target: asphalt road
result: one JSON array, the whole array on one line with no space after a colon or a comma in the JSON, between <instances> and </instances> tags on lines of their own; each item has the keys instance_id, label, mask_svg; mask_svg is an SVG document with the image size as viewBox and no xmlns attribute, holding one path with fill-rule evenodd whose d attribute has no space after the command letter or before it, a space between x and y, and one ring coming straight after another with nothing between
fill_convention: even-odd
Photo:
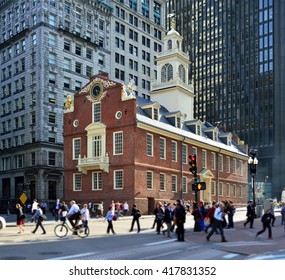
<instances>
[{"instance_id":1,"label":"asphalt road","mask_svg":"<svg viewBox=\"0 0 285 280\"><path fill-rule=\"evenodd\" d=\"M55 236L53 229L57 223L53 221L51 216L49 221L44 222L47 234L42 236L40 228L35 235L30 233L34 228L35 224L27 222L25 226L25 232L18 235L14 220L16 215L7 217L8 223L8 227L0 231L0 260L43 260L47 259L52 260L56 259L71 260L152 260L235 260L269 258L272 259L285 259L285 237L284 228L281 224L278 209L276 212L276 225L273 229L273 240L267 240L267 232L256 238L254 234L261 229L261 223L259 218L255 220L254 229L244 228L243 223L245 219L245 212L243 208L235 213L235 229L225 229L225 235L228 241L227 243L220 243L220 235L213 235L210 242L206 241L204 232L193 232L193 217L188 213L186 224L185 242L177 242L175 234L170 239L163 235L157 235L154 229L151 229L153 221L153 216L144 216L140 219L142 229L140 233L136 233L136 228L130 234L129 230L132 218L128 217L121 218L113 224L117 235L106 235L107 224L102 220L92 218L90 222L90 235L87 239L82 239L69 233L67 237L61 239Z\"/></svg>"}]
</instances>

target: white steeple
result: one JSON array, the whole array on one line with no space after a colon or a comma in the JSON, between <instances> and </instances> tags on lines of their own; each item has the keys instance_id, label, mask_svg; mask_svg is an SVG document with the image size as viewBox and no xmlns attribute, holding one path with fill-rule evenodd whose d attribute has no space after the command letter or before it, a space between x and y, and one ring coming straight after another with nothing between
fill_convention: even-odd
<instances>
[{"instance_id":1,"label":"white steeple","mask_svg":"<svg viewBox=\"0 0 285 280\"><path fill-rule=\"evenodd\" d=\"M156 63L157 61L157 79L152 83L151 90L151 96L152 100L157 101L168 109L171 112L180 111L185 119L193 119L194 93L193 85L189 81L189 74L188 76L190 62L188 56L188 54L182 51L182 44L183 38L175 29L175 14L171 14L167 17L171 17L171 29L164 38L164 42L163 51L157 54Z\"/></svg>"}]
</instances>

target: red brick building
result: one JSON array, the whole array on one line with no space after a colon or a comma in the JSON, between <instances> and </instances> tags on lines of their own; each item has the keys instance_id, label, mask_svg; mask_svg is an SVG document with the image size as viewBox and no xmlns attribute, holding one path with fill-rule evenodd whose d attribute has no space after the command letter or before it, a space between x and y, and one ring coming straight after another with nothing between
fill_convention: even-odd
<instances>
[{"instance_id":1,"label":"red brick building","mask_svg":"<svg viewBox=\"0 0 285 280\"><path fill-rule=\"evenodd\" d=\"M234 141L231 133L222 131L217 127L205 122L193 119L193 87L188 80L188 55L182 51L182 37L172 28L164 38L164 52L157 55L157 79L152 84L151 95L154 101L135 96L132 82L127 86L113 81L109 81L107 75L99 75L95 77L74 96L74 105L70 100L66 105L66 114L64 114L64 187L66 201L73 199L80 203L92 202L96 203L103 201L106 209L112 200L121 202L128 201L129 205L136 203L143 213L148 213L152 212L157 201L173 201L178 199L193 200L194 196L192 189L193 176L189 170L189 155L197 154L198 180L206 182L207 190L199 192L199 198L209 201L216 200L230 199L236 204L246 204L248 180L247 167L248 156Z\"/></svg>"}]
</instances>

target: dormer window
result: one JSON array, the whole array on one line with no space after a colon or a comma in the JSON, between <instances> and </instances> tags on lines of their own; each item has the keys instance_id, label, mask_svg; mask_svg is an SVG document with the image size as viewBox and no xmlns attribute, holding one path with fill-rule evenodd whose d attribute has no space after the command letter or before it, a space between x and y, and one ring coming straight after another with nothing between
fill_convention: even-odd
<instances>
[{"instance_id":1,"label":"dormer window","mask_svg":"<svg viewBox=\"0 0 285 280\"><path fill-rule=\"evenodd\" d=\"M232 142L232 134L230 133L220 133L219 136L223 143L224 143L229 146L231 146Z\"/></svg>"},{"instance_id":2,"label":"dormer window","mask_svg":"<svg viewBox=\"0 0 285 280\"><path fill-rule=\"evenodd\" d=\"M219 133L215 132L213 134L213 140L217 142L218 140L218 134Z\"/></svg>"},{"instance_id":3,"label":"dormer window","mask_svg":"<svg viewBox=\"0 0 285 280\"><path fill-rule=\"evenodd\" d=\"M152 119L157 120L158 120L158 108L153 108L153 115Z\"/></svg>"},{"instance_id":4,"label":"dormer window","mask_svg":"<svg viewBox=\"0 0 285 280\"><path fill-rule=\"evenodd\" d=\"M141 109L144 110L144 111L151 119L156 120L158 121L159 119L159 112L160 104L156 102L154 103L148 104L141 106Z\"/></svg>"},{"instance_id":5,"label":"dormer window","mask_svg":"<svg viewBox=\"0 0 285 280\"><path fill-rule=\"evenodd\" d=\"M164 115L167 120L174 126L178 128L181 128L181 121L182 115L180 111L178 112L173 113L169 113L165 115Z\"/></svg>"},{"instance_id":6,"label":"dormer window","mask_svg":"<svg viewBox=\"0 0 285 280\"><path fill-rule=\"evenodd\" d=\"M197 124L196 127L196 133L197 135L201 135L201 125Z\"/></svg>"}]
</instances>

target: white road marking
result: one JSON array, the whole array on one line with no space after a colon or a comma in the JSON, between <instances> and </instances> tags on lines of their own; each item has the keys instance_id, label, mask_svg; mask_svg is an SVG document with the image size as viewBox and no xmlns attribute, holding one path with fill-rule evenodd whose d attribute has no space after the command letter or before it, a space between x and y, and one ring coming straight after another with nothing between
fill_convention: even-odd
<instances>
[{"instance_id":1,"label":"white road marking","mask_svg":"<svg viewBox=\"0 0 285 280\"><path fill-rule=\"evenodd\" d=\"M228 259L234 258L235 257L240 255L238 254L237 254L231 253L233 254L228 254L223 257L223 258Z\"/></svg>"},{"instance_id":2,"label":"white road marking","mask_svg":"<svg viewBox=\"0 0 285 280\"><path fill-rule=\"evenodd\" d=\"M75 258L84 257L92 255L94 255L95 252L88 252L90 253L77 254L63 257L51 258L47 260L59 260L70 259Z\"/></svg>"},{"instance_id":3,"label":"white road marking","mask_svg":"<svg viewBox=\"0 0 285 280\"><path fill-rule=\"evenodd\" d=\"M168 243L176 241L176 239L172 239L168 240L156 242L144 244L146 246L158 245L161 244Z\"/></svg>"}]
</instances>

